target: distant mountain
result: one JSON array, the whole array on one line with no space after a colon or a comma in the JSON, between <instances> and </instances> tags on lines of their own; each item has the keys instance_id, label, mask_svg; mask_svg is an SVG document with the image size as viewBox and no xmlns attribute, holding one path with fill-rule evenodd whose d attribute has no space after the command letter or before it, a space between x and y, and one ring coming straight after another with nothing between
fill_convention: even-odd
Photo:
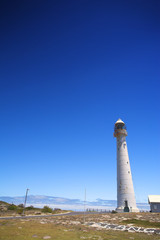
<instances>
[{"instance_id":1,"label":"distant mountain","mask_svg":"<svg viewBox=\"0 0 160 240\"><path fill-rule=\"evenodd\" d=\"M76 204L81 204L81 201L78 199L70 199L58 197L49 196L37 195L28 195L27 200L28 203L33 204L62 204L60 205L67 204L71 204L69 205ZM5 201L10 203L19 204L24 202L25 196L19 196L15 197L0 197L0 200Z\"/></svg>"},{"instance_id":2,"label":"distant mountain","mask_svg":"<svg viewBox=\"0 0 160 240\"><path fill-rule=\"evenodd\" d=\"M57 208L75 210L83 210L84 208L84 201L83 201L79 199L72 199L60 197L47 196L41 195L28 195L27 200L27 205L32 205L36 207L42 207L45 205L47 205L53 208ZM112 210L116 208L117 202L116 200L111 200L97 199L94 201L86 201L85 206L86 208L93 209L99 209ZM24 203L25 196L9 197L5 196L1 196L0 199L2 201L9 202L7 203L12 203L17 205L23 203ZM149 205L146 203L138 203L137 205L140 210L149 210Z\"/></svg>"}]
</instances>

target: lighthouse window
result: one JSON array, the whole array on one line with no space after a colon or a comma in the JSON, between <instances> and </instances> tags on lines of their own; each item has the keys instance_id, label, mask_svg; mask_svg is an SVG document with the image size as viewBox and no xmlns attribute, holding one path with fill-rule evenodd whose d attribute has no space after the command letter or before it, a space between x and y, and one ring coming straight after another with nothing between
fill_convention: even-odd
<instances>
[{"instance_id":1,"label":"lighthouse window","mask_svg":"<svg viewBox=\"0 0 160 240\"><path fill-rule=\"evenodd\" d=\"M127 172L130 173L130 171Z\"/></svg>"},{"instance_id":2,"label":"lighthouse window","mask_svg":"<svg viewBox=\"0 0 160 240\"><path fill-rule=\"evenodd\" d=\"M126 126L123 124L120 123L116 125L114 129L115 130L121 129L125 129L126 131Z\"/></svg>"},{"instance_id":3,"label":"lighthouse window","mask_svg":"<svg viewBox=\"0 0 160 240\"><path fill-rule=\"evenodd\" d=\"M126 146L126 144L123 144L124 149Z\"/></svg>"}]
</instances>

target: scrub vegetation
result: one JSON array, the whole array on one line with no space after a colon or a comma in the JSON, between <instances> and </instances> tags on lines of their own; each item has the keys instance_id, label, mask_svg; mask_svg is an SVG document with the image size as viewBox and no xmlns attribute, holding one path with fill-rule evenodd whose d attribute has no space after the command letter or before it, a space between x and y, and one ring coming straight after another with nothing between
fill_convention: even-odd
<instances>
[{"instance_id":1,"label":"scrub vegetation","mask_svg":"<svg viewBox=\"0 0 160 240\"><path fill-rule=\"evenodd\" d=\"M48 206L44 206L43 208L36 208L33 206L32 205L27 207L24 210L24 205L22 204L17 205L13 204L10 204L3 201L0 201L0 216L15 216L24 214L27 215L34 215L53 214L66 212L65 210L57 209L58 208L53 209Z\"/></svg>"},{"instance_id":2,"label":"scrub vegetation","mask_svg":"<svg viewBox=\"0 0 160 240\"><path fill-rule=\"evenodd\" d=\"M131 219L127 220L122 221L122 224L134 224L136 226L148 228L160 228L160 222L152 222L145 220Z\"/></svg>"},{"instance_id":3,"label":"scrub vegetation","mask_svg":"<svg viewBox=\"0 0 160 240\"><path fill-rule=\"evenodd\" d=\"M101 222L106 223L106 222L115 224L126 225L130 225L135 226L137 225L147 227L153 227L153 223L155 224L154 227L159 228L160 218L160 214L144 213L118 213L114 214L110 213L101 214L92 214L83 214L72 216L67 215L59 216L53 216L45 217L41 216L37 218L33 218L29 219L27 218L11 220L0 220L0 240L38 240L42 239L65 240L112 240L154 240L160 240L160 234L151 234L134 232L122 231L92 227L88 223L94 222L97 223Z\"/></svg>"},{"instance_id":4,"label":"scrub vegetation","mask_svg":"<svg viewBox=\"0 0 160 240\"><path fill-rule=\"evenodd\" d=\"M40 240L44 239L65 240L78 240L82 239L95 240L112 240L110 239L119 240L126 240L130 239L139 240L141 239L146 240L160 239L159 236L148 235L141 233L132 233L116 231L107 230L103 230L99 231L95 229L91 229L89 226L79 225L81 224L75 225L66 225L63 223L64 219L63 219L62 223L56 224L54 222L46 222L46 224L44 220L39 221L38 219L34 220L22 220L18 220L0 221L0 240L28 240L35 239Z\"/></svg>"}]
</instances>

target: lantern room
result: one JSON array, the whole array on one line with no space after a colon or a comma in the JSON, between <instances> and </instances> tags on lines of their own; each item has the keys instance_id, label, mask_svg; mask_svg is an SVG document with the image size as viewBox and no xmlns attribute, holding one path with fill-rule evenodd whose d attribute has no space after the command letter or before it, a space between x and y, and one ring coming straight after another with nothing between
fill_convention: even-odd
<instances>
[{"instance_id":1,"label":"lantern room","mask_svg":"<svg viewBox=\"0 0 160 240\"><path fill-rule=\"evenodd\" d=\"M115 124L114 131L114 137L116 137L120 135L121 134L127 136L127 132L125 123L120 119L119 118Z\"/></svg>"}]
</instances>

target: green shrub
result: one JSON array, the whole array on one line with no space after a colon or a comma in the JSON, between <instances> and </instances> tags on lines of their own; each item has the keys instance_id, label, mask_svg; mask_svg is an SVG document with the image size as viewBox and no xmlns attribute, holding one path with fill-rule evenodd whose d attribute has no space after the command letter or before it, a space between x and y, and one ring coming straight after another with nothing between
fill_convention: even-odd
<instances>
[{"instance_id":1,"label":"green shrub","mask_svg":"<svg viewBox=\"0 0 160 240\"><path fill-rule=\"evenodd\" d=\"M114 210L113 209L111 213L113 214L118 213Z\"/></svg>"},{"instance_id":2,"label":"green shrub","mask_svg":"<svg viewBox=\"0 0 160 240\"><path fill-rule=\"evenodd\" d=\"M17 206L13 204L9 205L7 209L10 210L16 210L17 208Z\"/></svg>"},{"instance_id":3,"label":"green shrub","mask_svg":"<svg viewBox=\"0 0 160 240\"><path fill-rule=\"evenodd\" d=\"M44 206L42 210L42 212L47 213L52 213L53 211L53 209L47 206Z\"/></svg>"},{"instance_id":4,"label":"green shrub","mask_svg":"<svg viewBox=\"0 0 160 240\"><path fill-rule=\"evenodd\" d=\"M32 205L25 208L27 210L33 210L34 208Z\"/></svg>"},{"instance_id":5,"label":"green shrub","mask_svg":"<svg viewBox=\"0 0 160 240\"><path fill-rule=\"evenodd\" d=\"M23 213L23 209L22 208L18 208L20 209L17 209L17 213L21 215Z\"/></svg>"},{"instance_id":6,"label":"green shrub","mask_svg":"<svg viewBox=\"0 0 160 240\"><path fill-rule=\"evenodd\" d=\"M20 208L24 208L24 204L19 204L18 207Z\"/></svg>"}]
</instances>

